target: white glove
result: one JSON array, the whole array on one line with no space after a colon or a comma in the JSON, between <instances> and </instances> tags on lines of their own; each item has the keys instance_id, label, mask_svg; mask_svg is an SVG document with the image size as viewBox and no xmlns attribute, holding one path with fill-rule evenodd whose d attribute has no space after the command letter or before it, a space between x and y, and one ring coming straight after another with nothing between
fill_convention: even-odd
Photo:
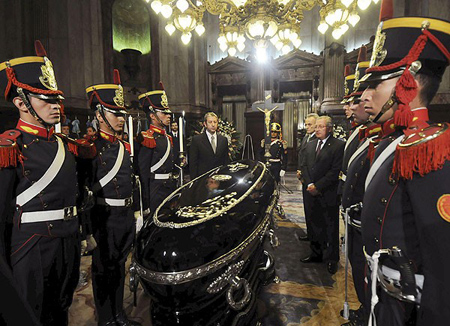
<instances>
[{"instance_id":1,"label":"white glove","mask_svg":"<svg viewBox=\"0 0 450 326\"><path fill-rule=\"evenodd\" d=\"M93 250L97 247L97 244L95 239L92 234L90 234L86 236L86 238L87 246L85 250L87 251L85 252L89 252Z\"/></svg>"},{"instance_id":2,"label":"white glove","mask_svg":"<svg viewBox=\"0 0 450 326\"><path fill-rule=\"evenodd\" d=\"M136 234L140 231L143 225L143 217L140 213L140 211L136 211L134 214L136 219Z\"/></svg>"},{"instance_id":3,"label":"white glove","mask_svg":"<svg viewBox=\"0 0 450 326\"><path fill-rule=\"evenodd\" d=\"M280 173L280 177L284 177L285 173L285 170L281 170Z\"/></svg>"}]
</instances>

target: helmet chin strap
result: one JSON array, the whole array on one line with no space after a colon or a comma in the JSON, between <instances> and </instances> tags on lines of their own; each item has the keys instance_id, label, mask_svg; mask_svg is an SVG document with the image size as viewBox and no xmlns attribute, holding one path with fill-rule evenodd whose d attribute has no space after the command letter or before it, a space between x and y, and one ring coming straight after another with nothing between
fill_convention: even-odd
<instances>
[{"instance_id":1,"label":"helmet chin strap","mask_svg":"<svg viewBox=\"0 0 450 326\"><path fill-rule=\"evenodd\" d=\"M395 103L397 103L397 101L395 93L395 87L394 89L391 94L391 95L387 101L383 106L380 112L372 119L369 118L368 121L375 123L378 123L378 121L383 115L386 112L391 108L392 108Z\"/></svg>"},{"instance_id":2,"label":"helmet chin strap","mask_svg":"<svg viewBox=\"0 0 450 326\"><path fill-rule=\"evenodd\" d=\"M106 124L110 129L113 132L114 136L119 134L112 126L106 117L105 113L105 109L102 104L97 104L97 109L99 112L102 118Z\"/></svg>"},{"instance_id":3,"label":"helmet chin strap","mask_svg":"<svg viewBox=\"0 0 450 326\"><path fill-rule=\"evenodd\" d=\"M157 111L152 110L151 114L152 113L153 113L157 120L161 125L164 129L166 127L164 123L162 121L157 114Z\"/></svg>"},{"instance_id":4,"label":"helmet chin strap","mask_svg":"<svg viewBox=\"0 0 450 326\"><path fill-rule=\"evenodd\" d=\"M18 87L17 90L17 92L20 98L21 98L27 109L33 117L49 131L54 125L46 122L38 115L30 103L30 102L27 95L24 92L22 88Z\"/></svg>"}]
</instances>

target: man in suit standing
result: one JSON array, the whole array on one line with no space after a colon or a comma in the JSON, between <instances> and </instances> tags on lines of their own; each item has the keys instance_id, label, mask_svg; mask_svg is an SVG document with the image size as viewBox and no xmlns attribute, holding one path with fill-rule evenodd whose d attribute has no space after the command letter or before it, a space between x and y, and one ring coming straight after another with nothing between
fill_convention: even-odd
<instances>
[{"instance_id":1,"label":"man in suit standing","mask_svg":"<svg viewBox=\"0 0 450 326\"><path fill-rule=\"evenodd\" d=\"M304 151L308 143L318 138L315 135L316 120L319 116L315 113L310 113L305 120L306 135L302 139L298 152L298 161L297 178L302 181L301 172L301 163L304 156ZM312 227L309 226L311 218L311 212L307 211L305 206L305 217L307 228L307 235ZM306 186L303 182L302 187L303 199L305 198ZM298 237L302 241L308 241L309 239L308 235Z\"/></svg>"},{"instance_id":2,"label":"man in suit standing","mask_svg":"<svg viewBox=\"0 0 450 326\"><path fill-rule=\"evenodd\" d=\"M209 112L205 114L203 123L206 131L193 137L189 152L190 162L190 174L191 180L204 173L216 167L230 163L229 162L229 157L228 142L227 138L221 135L217 132L218 124L218 118L216 114L212 112Z\"/></svg>"},{"instance_id":3,"label":"man in suit standing","mask_svg":"<svg viewBox=\"0 0 450 326\"><path fill-rule=\"evenodd\" d=\"M337 270L337 263L339 259L339 222L338 209L339 205L337 193L339 172L342 165L344 142L334 138L332 134L333 126L331 118L327 116L321 116L316 121L316 140L310 142L306 145L301 167L301 173L306 189L304 197L305 210L311 212L310 230L308 230L308 235L311 241L310 246L312 253L307 257L300 260L304 263L319 262L326 261L329 273L334 274Z\"/></svg>"},{"instance_id":4,"label":"man in suit standing","mask_svg":"<svg viewBox=\"0 0 450 326\"><path fill-rule=\"evenodd\" d=\"M178 129L178 124L176 121L172 121L171 124L171 130L169 133L172 137L173 147L174 163L177 165L179 165L180 161L179 156L180 145L180 141Z\"/></svg>"}]
</instances>

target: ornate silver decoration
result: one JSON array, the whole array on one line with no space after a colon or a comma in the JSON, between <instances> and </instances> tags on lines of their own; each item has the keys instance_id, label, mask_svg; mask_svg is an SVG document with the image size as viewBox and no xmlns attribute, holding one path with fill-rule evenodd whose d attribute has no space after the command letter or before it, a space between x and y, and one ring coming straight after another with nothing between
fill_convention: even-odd
<instances>
[{"instance_id":1,"label":"ornate silver decoration","mask_svg":"<svg viewBox=\"0 0 450 326\"><path fill-rule=\"evenodd\" d=\"M231 172L236 172L240 170L248 168L248 165L237 162L235 163L229 164L228 167Z\"/></svg>"},{"instance_id":2,"label":"ornate silver decoration","mask_svg":"<svg viewBox=\"0 0 450 326\"><path fill-rule=\"evenodd\" d=\"M213 180L218 181L227 181L233 178L231 177L233 176L227 175L223 175L217 174L219 175L213 175L212 178Z\"/></svg>"},{"instance_id":3,"label":"ornate silver decoration","mask_svg":"<svg viewBox=\"0 0 450 326\"><path fill-rule=\"evenodd\" d=\"M247 280L243 278L240 278L236 276L230 281L231 285L227 292L226 296L228 304L232 307L231 308L238 311L244 308L250 301L252 293L251 290L250 286ZM244 295L241 300L236 302L234 299L234 293L240 289L244 286Z\"/></svg>"},{"instance_id":4,"label":"ornate silver decoration","mask_svg":"<svg viewBox=\"0 0 450 326\"><path fill-rule=\"evenodd\" d=\"M208 286L207 291L208 293L212 294L220 292L223 288L229 284L233 278L239 275L243 268L245 262L246 261L242 260L230 266L227 269L224 273L217 278Z\"/></svg>"},{"instance_id":5,"label":"ornate silver decoration","mask_svg":"<svg viewBox=\"0 0 450 326\"><path fill-rule=\"evenodd\" d=\"M157 272L149 270L139 264L133 255L132 264L135 266L137 274L148 282L160 284L170 284L174 285L179 284L186 283L213 273L219 270L233 261L237 257L256 240L260 237L263 237L272 218L273 211L278 201L278 194L275 189L270 205L266 208L265 217L255 230L242 242L236 247L226 254L204 265L188 270L176 272Z\"/></svg>"},{"instance_id":6,"label":"ornate silver decoration","mask_svg":"<svg viewBox=\"0 0 450 326\"><path fill-rule=\"evenodd\" d=\"M182 217L198 219L202 219L214 214L219 211L223 211L224 207L234 204L237 200L233 197L237 195L237 192L233 192L224 196L217 196L213 198L205 200L201 205L195 206L186 206L179 209L176 213L176 215Z\"/></svg>"},{"instance_id":7,"label":"ornate silver decoration","mask_svg":"<svg viewBox=\"0 0 450 326\"><path fill-rule=\"evenodd\" d=\"M163 206L185 187L192 184L192 181L179 188L164 200L156 210L153 216L153 221L158 227L177 228L184 228L200 224L222 215L241 202L257 187L267 171L267 167L259 161L254 168L255 169L259 166L263 168L263 170L257 180L253 184L242 196L237 199L233 198L237 193L233 192L222 197L218 196L207 200L197 207L188 206L180 208L176 213L179 216L193 218L199 218L192 221L182 223L166 222L161 222L158 218L159 211ZM248 165L237 163L233 163L234 169L241 169L248 168Z\"/></svg>"},{"instance_id":8,"label":"ornate silver decoration","mask_svg":"<svg viewBox=\"0 0 450 326\"><path fill-rule=\"evenodd\" d=\"M274 248L278 247L280 243L278 238L275 234L274 230L272 229L269 230L269 235L270 243L272 247L273 248Z\"/></svg>"}]
</instances>

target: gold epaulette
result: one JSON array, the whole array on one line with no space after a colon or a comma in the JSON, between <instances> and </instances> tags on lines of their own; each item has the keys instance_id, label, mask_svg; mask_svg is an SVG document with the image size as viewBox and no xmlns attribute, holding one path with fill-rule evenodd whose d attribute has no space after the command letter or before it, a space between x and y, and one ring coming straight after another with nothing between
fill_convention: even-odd
<instances>
[{"instance_id":1,"label":"gold epaulette","mask_svg":"<svg viewBox=\"0 0 450 326\"><path fill-rule=\"evenodd\" d=\"M408 129L405 132L405 137L397 147L393 167L393 172L399 176L406 179L412 179L414 173L418 173L422 176L433 171L441 169L445 162L450 159L450 132L448 123L437 123L435 124L426 125L414 130Z\"/></svg>"},{"instance_id":2,"label":"gold epaulette","mask_svg":"<svg viewBox=\"0 0 450 326\"><path fill-rule=\"evenodd\" d=\"M282 144L284 149L287 149L288 145L288 144L286 140L281 140Z\"/></svg>"},{"instance_id":3,"label":"gold epaulette","mask_svg":"<svg viewBox=\"0 0 450 326\"><path fill-rule=\"evenodd\" d=\"M22 162L24 158L16 141L21 134L18 130L9 130L4 132L4 133L0 135L0 168L15 167L17 166L17 161Z\"/></svg>"}]
</instances>

